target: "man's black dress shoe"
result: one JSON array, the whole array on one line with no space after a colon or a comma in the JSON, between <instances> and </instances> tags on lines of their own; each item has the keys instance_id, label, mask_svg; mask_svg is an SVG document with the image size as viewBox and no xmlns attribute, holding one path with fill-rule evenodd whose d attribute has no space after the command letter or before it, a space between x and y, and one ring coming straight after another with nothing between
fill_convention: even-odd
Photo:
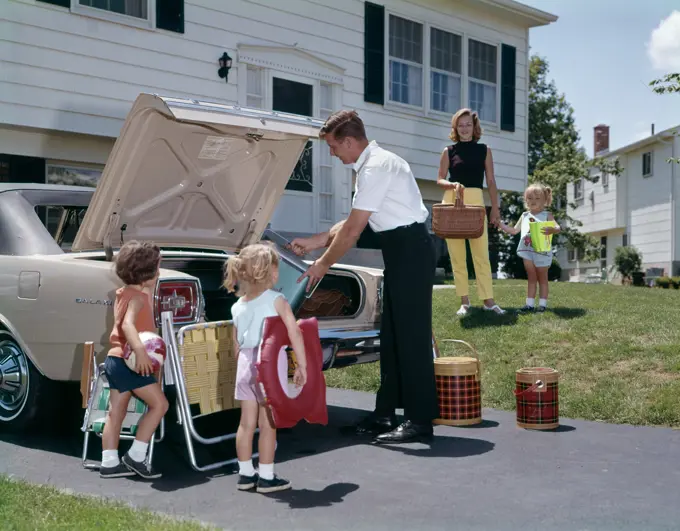
<instances>
[{"instance_id":1,"label":"man's black dress shoe","mask_svg":"<svg viewBox=\"0 0 680 531\"><path fill-rule=\"evenodd\" d=\"M375 435L384 433L394 429L397 425L396 416L379 416L373 413L372 413L351 428L354 433L360 435Z\"/></svg>"},{"instance_id":2,"label":"man's black dress shoe","mask_svg":"<svg viewBox=\"0 0 680 531\"><path fill-rule=\"evenodd\" d=\"M393 430L380 434L375 438L375 442L380 443L405 443L418 441L431 438L433 435L433 429L432 424L417 424L407 420Z\"/></svg>"}]
</instances>

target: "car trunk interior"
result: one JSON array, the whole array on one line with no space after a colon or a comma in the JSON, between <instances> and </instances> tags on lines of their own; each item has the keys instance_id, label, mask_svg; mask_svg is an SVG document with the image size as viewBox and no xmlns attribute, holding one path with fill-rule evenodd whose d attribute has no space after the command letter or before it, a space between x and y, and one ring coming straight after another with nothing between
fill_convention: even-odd
<instances>
[{"instance_id":1,"label":"car trunk interior","mask_svg":"<svg viewBox=\"0 0 680 531\"><path fill-rule=\"evenodd\" d=\"M217 258L171 257L165 256L162 261L163 268L179 271L194 276L200 280L205 302L205 320L210 321L231 320L231 307L237 300L235 293L229 293L222 285L225 260ZM295 309L298 318L317 317L318 319L331 318L352 317L359 311L361 302L361 289L358 280L353 276L337 275L329 273L321 282L311 297L303 300L302 307Z\"/></svg>"}]
</instances>

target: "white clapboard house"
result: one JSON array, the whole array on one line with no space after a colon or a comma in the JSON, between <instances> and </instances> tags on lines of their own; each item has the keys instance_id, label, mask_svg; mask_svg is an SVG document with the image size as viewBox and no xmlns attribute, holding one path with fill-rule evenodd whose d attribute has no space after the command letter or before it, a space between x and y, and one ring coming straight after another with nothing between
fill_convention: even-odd
<instances>
[{"instance_id":1,"label":"white clapboard house","mask_svg":"<svg viewBox=\"0 0 680 531\"><path fill-rule=\"evenodd\" d=\"M617 158L624 171L619 177L593 172L599 179L594 184L586 180L575 182L568 190L568 201L576 204L576 208L567 207L569 215L583 224L577 230L594 236L602 247L600 261L593 263L585 262L581 254L572 250L562 251L559 255L564 278L572 281L607 280L619 281L614 262L616 248L620 246L635 246L642 254L642 268L648 279L663 276L680 276L680 164L667 162L672 158L680 157L680 126L655 133L653 125L650 136L615 150L609 150L609 126L601 124L594 127L594 153L610 159Z\"/></svg>"},{"instance_id":2,"label":"white clapboard house","mask_svg":"<svg viewBox=\"0 0 680 531\"><path fill-rule=\"evenodd\" d=\"M133 100L143 92L291 112L323 118L339 108L355 108L366 123L370 137L405 158L413 168L428 206L440 200L442 193L435 183L439 154L448 142L451 115L463 105L478 110L484 125L484 139L494 150L497 183L501 190L524 190L527 170L527 120L529 29L552 23L557 17L512 0L383 0L375 3L358 0L1 0L0 63L0 181L19 181L95 184ZM316 141L309 143L272 220L272 228L288 234L302 234L325 230L349 213L352 195L352 173ZM226 77L219 76L220 58L232 60Z\"/></svg>"}]
</instances>

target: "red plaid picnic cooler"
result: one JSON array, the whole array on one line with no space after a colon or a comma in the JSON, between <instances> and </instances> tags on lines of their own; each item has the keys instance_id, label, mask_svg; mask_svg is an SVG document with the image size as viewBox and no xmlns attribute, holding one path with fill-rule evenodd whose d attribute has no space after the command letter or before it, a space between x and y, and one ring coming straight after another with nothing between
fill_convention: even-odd
<instances>
[{"instance_id":1,"label":"red plaid picnic cooler","mask_svg":"<svg viewBox=\"0 0 680 531\"><path fill-rule=\"evenodd\" d=\"M516 389L514 393L516 400L517 425L522 428L528 429L549 430L559 427L558 386L559 373L556 369L541 367L529 367L516 370Z\"/></svg>"},{"instance_id":2,"label":"red plaid picnic cooler","mask_svg":"<svg viewBox=\"0 0 680 531\"><path fill-rule=\"evenodd\" d=\"M441 424L453 426L462 426L482 423L481 389L481 365L478 357L438 357L434 359L435 376L440 414L439 418L434 420L434 424Z\"/></svg>"}]
</instances>

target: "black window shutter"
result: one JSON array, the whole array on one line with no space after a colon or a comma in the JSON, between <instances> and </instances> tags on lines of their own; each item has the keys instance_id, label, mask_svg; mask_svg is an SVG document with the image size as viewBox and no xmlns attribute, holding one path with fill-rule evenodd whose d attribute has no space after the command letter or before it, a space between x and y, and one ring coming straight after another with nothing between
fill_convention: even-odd
<instances>
[{"instance_id":1,"label":"black window shutter","mask_svg":"<svg viewBox=\"0 0 680 531\"><path fill-rule=\"evenodd\" d=\"M515 101L516 79L516 48L505 44L502 45L501 64L501 130L515 132L515 124L516 108Z\"/></svg>"},{"instance_id":2,"label":"black window shutter","mask_svg":"<svg viewBox=\"0 0 680 531\"><path fill-rule=\"evenodd\" d=\"M384 34L385 36L384 6L365 1L364 70L364 100L371 103L384 104Z\"/></svg>"},{"instance_id":3,"label":"black window shutter","mask_svg":"<svg viewBox=\"0 0 680 531\"><path fill-rule=\"evenodd\" d=\"M70 0L38 0L42 2L67 8L70 8L71 2Z\"/></svg>"},{"instance_id":4,"label":"black window shutter","mask_svg":"<svg viewBox=\"0 0 680 531\"><path fill-rule=\"evenodd\" d=\"M162 29L179 33L184 33L184 0L156 0L156 26L158 29Z\"/></svg>"}]
</instances>

